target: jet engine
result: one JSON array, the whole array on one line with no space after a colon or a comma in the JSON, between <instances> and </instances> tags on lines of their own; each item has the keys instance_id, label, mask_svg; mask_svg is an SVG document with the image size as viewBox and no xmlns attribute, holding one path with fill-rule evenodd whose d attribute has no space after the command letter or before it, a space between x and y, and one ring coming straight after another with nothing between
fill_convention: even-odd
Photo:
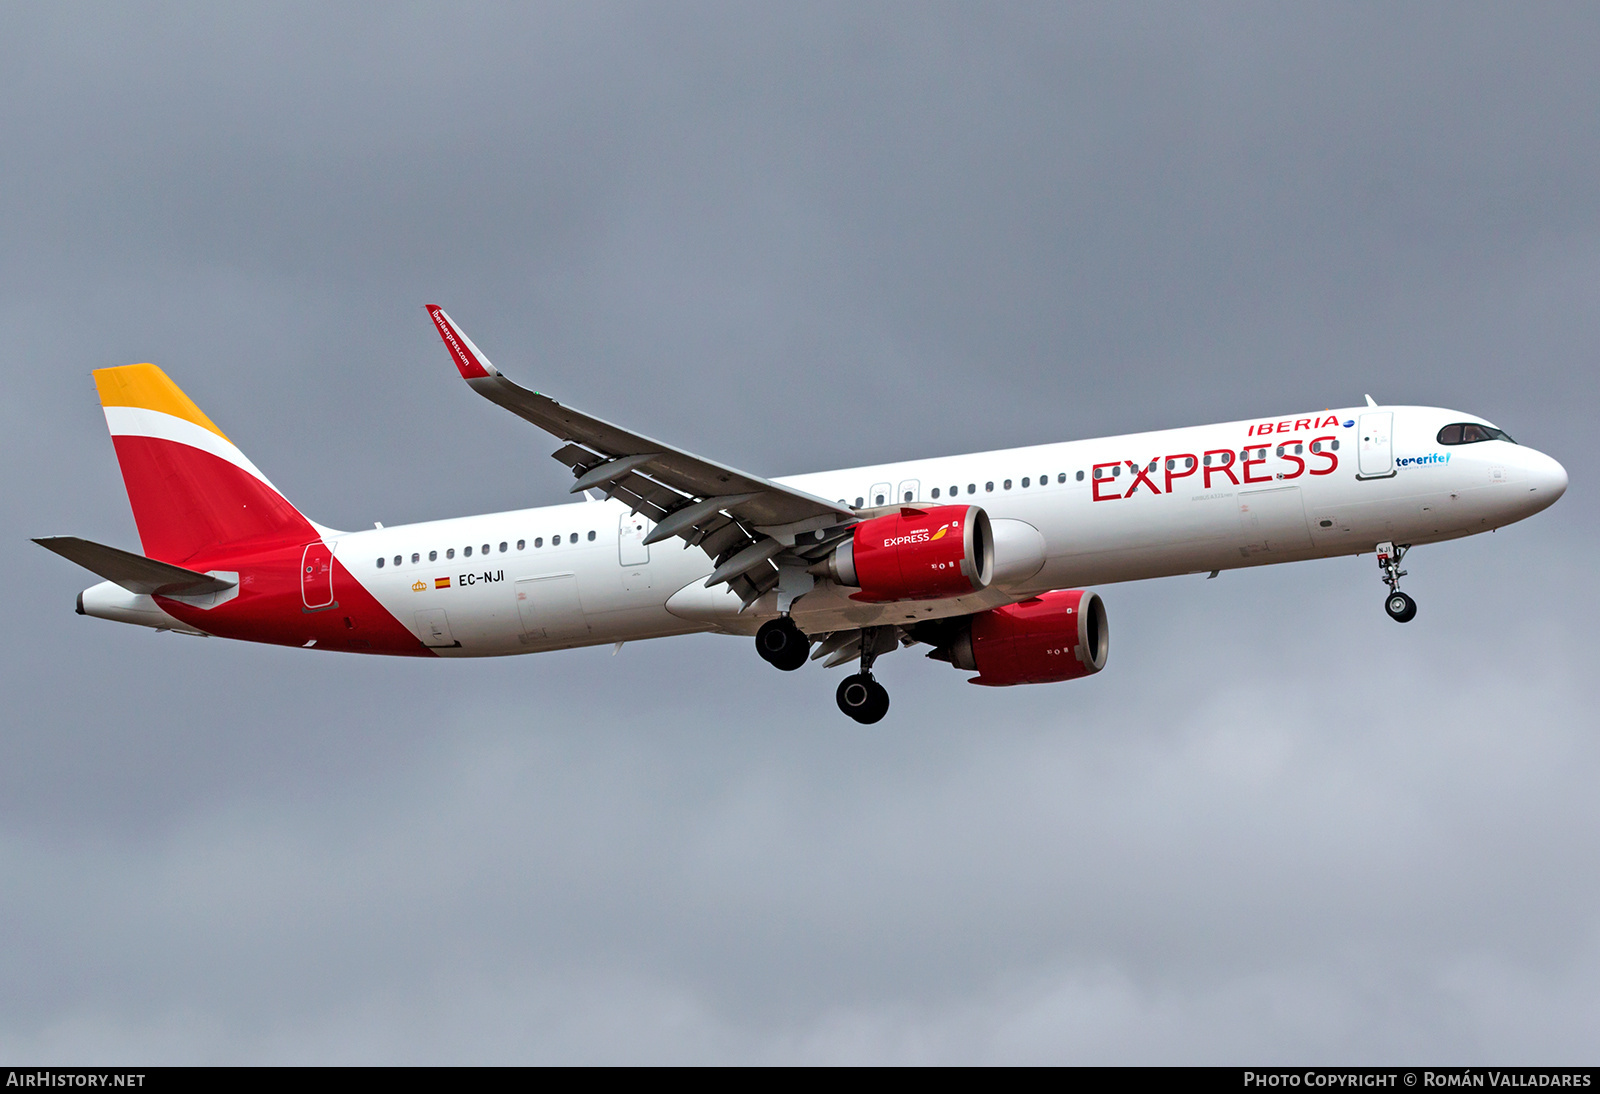
<instances>
[{"instance_id":1,"label":"jet engine","mask_svg":"<svg viewBox=\"0 0 1600 1094\"><path fill-rule=\"evenodd\" d=\"M994 567L994 541L987 514L978 506L951 505L927 507L904 506L894 513L861 522L822 564L812 570L859 590L851 599L872 602L950 598L984 590L992 580Z\"/></svg>"},{"instance_id":2,"label":"jet engine","mask_svg":"<svg viewBox=\"0 0 1600 1094\"><path fill-rule=\"evenodd\" d=\"M1080 590L1051 591L1023 602L982 612L945 624L936 649L927 656L949 662L959 669L980 672L970 682L991 687L1062 681L1094 674L1106 666L1109 644L1106 610L1097 594Z\"/></svg>"}]
</instances>

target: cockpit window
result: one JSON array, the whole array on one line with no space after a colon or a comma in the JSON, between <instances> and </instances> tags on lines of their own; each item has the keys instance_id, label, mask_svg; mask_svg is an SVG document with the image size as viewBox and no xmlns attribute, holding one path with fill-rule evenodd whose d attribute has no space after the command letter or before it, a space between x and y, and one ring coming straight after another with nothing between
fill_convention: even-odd
<instances>
[{"instance_id":1,"label":"cockpit window","mask_svg":"<svg viewBox=\"0 0 1600 1094\"><path fill-rule=\"evenodd\" d=\"M1436 438L1440 445L1457 445L1492 440L1501 440L1510 443L1515 443L1505 432L1494 427L1475 423L1453 423L1442 428Z\"/></svg>"}]
</instances>

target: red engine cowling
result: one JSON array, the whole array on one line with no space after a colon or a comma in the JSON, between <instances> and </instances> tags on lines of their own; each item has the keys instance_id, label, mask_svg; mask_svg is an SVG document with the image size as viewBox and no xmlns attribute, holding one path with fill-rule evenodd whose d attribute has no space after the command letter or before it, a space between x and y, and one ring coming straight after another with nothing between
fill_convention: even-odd
<instances>
[{"instance_id":1,"label":"red engine cowling","mask_svg":"<svg viewBox=\"0 0 1600 1094\"><path fill-rule=\"evenodd\" d=\"M1095 674L1105 666L1110 641L1104 604L1095 593L1078 590L1051 591L1028 601L974 614L953 641L929 655L949 661L958 668L981 673L968 682L992 687L1061 681Z\"/></svg>"},{"instance_id":2,"label":"red engine cowling","mask_svg":"<svg viewBox=\"0 0 1600 1094\"><path fill-rule=\"evenodd\" d=\"M844 585L860 587L853 599L874 602L939 599L969 594L986 588L992 578L994 562L993 538L986 513L978 506L949 505L924 508L906 506L898 512L858 523L850 539L839 545L827 561L828 574Z\"/></svg>"}]
</instances>

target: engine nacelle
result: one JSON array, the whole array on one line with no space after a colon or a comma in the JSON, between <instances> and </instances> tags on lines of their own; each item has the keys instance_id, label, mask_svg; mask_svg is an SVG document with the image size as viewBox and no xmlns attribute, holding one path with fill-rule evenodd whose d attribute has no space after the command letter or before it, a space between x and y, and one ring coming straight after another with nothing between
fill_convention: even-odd
<instances>
[{"instance_id":1,"label":"engine nacelle","mask_svg":"<svg viewBox=\"0 0 1600 1094\"><path fill-rule=\"evenodd\" d=\"M1051 591L1024 602L978 613L966 618L953 638L929 655L950 662L957 668L981 673L968 682L992 687L1062 681L1094 674L1105 666L1110 645L1105 607L1096 593L1079 590Z\"/></svg>"},{"instance_id":2,"label":"engine nacelle","mask_svg":"<svg viewBox=\"0 0 1600 1094\"><path fill-rule=\"evenodd\" d=\"M827 574L842 584L861 588L851 598L871 602L938 599L960 596L985 589L993 578L994 546L988 515L978 506L948 505L928 507L905 506L895 513L856 524L851 537L836 548L826 563Z\"/></svg>"}]
</instances>

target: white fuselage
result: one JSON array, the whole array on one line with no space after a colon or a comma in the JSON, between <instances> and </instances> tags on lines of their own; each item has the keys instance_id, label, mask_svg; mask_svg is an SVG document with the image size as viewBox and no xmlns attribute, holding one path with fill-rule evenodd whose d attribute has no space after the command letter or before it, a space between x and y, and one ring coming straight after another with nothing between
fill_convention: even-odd
<instances>
[{"instance_id":1,"label":"white fuselage","mask_svg":"<svg viewBox=\"0 0 1600 1094\"><path fill-rule=\"evenodd\" d=\"M1018 601L1042 591L1365 552L1384 541L1414 545L1469 535L1520 520L1556 501L1567 483L1559 463L1532 449L1500 440L1442 447L1435 435L1448 422L1482 421L1471 415L1429 407L1360 407L1283 419L1251 420L793 476L777 481L820 497L869 508L900 503L981 505L996 525L997 578L985 592L943 601L863 604L827 581L795 602L792 615L806 633L959 615ZM584 502L338 534L335 556L393 615L446 657L502 655L711 630L747 634L775 613L772 593L743 611L727 586L703 588L713 564L702 551L676 540L643 546L647 523L616 502ZM1221 470L1222 453L1231 453L1230 475Z\"/></svg>"}]
</instances>

